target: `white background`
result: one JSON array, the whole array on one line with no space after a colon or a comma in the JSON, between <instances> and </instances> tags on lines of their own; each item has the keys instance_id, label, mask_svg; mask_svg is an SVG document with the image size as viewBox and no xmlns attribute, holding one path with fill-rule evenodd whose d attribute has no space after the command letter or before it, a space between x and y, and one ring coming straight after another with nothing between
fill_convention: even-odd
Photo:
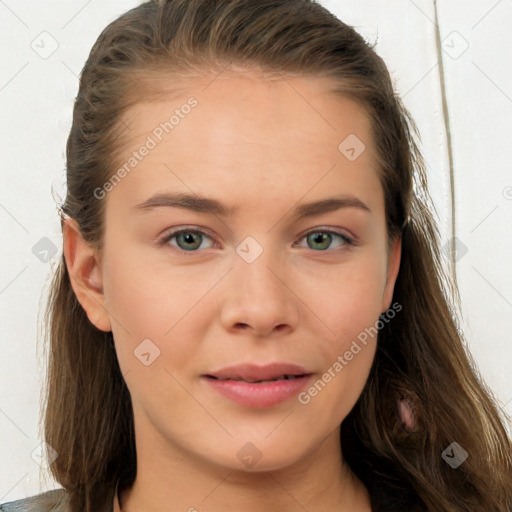
<instances>
[{"instance_id":1,"label":"white background","mask_svg":"<svg viewBox=\"0 0 512 512\"><path fill-rule=\"evenodd\" d=\"M453 0L436 3L430 0L327 0L320 2L372 42L378 37L377 52L385 59L398 91L418 124L443 241L455 235L463 248L456 256L455 270L463 303L463 326L472 352L484 378L508 414L512 414L512 271L512 227L512 0ZM0 70L1 153L0 224L3 238L0 293L2 335L0 349L0 503L26 497L59 485L40 481L40 468L32 456L41 440L38 422L42 373L39 321L52 264L60 258L62 240L56 207L51 191L52 182L58 192L65 166L65 143L70 127L73 100L78 88L78 75L97 36L110 21L141 2L132 0L103 2L96 0L27 1L0 0L0 40L3 61ZM42 262L36 253L50 240L58 250L50 261Z\"/></svg>"}]
</instances>

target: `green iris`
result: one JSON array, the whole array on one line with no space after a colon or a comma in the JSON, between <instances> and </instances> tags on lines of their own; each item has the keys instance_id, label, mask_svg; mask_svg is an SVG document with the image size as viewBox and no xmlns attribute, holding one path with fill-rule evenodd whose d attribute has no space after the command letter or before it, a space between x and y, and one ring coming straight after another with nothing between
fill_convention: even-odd
<instances>
[{"instance_id":1,"label":"green iris","mask_svg":"<svg viewBox=\"0 0 512 512\"><path fill-rule=\"evenodd\" d=\"M199 249L203 240L203 236L200 232L192 231L181 231L183 232L174 233L170 238L175 237L177 245L183 250L188 251L194 251ZM328 232L322 232L318 232L310 233L306 236L309 248L320 250L325 250L329 248L332 242L332 238L333 234Z\"/></svg>"},{"instance_id":2,"label":"green iris","mask_svg":"<svg viewBox=\"0 0 512 512\"><path fill-rule=\"evenodd\" d=\"M178 245L181 248L185 250L194 250L200 247L203 238L201 234L189 231L176 234L176 241ZM193 243L193 238L196 237L196 240L200 240L198 242L196 241L194 247L181 247L180 240L185 242L185 244Z\"/></svg>"},{"instance_id":3,"label":"green iris","mask_svg":"<svg viewBox=\"0 0 512 512\"><path fill-rule=\"evenodd\" d=\"M328 246L332 240L332 235L328 233L312 233L308 235L307 236L308 244L311 248L315 248L323 250L327 249L329 247L321 247L315 246L317 247L311 247L310 243L310 240L313 240L313 244L319 244L321 245L327 243L325 242L329 242Z\"/></svg>"}]
</instances>

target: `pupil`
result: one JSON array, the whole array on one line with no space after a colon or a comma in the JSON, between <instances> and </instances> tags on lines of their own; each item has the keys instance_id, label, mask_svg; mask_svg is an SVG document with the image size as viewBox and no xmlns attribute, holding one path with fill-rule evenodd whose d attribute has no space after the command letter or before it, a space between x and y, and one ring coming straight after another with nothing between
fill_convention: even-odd
<instances>
[{"instance_id":1,"label":"pupil","mask_svg":"<svg viewBox=\"0 0 512 512\"><path fill-rule=\"evenodd\" d=\"M190 233L183 233L181 234L183 241L184 239L185 244L193 244L194 242L194 236L193 234L189 232Z\"/></svg>"},{"instance_id":2,"label":"pupil","mask_svg":"<svg viewBox=\"0 0 512 512\"><path fill-rule=\"evenodd\" d=\"M312 235L315 245L317 243L328 242L329 240L330 235L326 233L322 234L316 234ZM325 249L328 247L324 247L321 249Z\"/></svg>"}]
</instances>

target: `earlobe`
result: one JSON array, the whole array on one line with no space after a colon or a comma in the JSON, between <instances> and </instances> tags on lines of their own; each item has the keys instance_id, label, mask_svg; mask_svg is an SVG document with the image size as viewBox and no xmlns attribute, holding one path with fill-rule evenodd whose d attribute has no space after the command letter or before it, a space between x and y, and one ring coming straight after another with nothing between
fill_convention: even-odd
<instances>
[{"instance_id":1,"label":"earlobe","mask_svg":"<svg viewBox=\"0 0 512 512\"><path fill-rule=\"evenodd\" d=\"M104 306L105 299L104 295L100 262L97 250L83 239L79 226L76 220L72 218L65 218L62 229L63 239L63 250L67 268L72 287L78 300L86 313L89 320L100 330L107 332L111 331L111 326L109 316Z\"/></svg>"},{"instance_id":2,"label":"earlobe","mask_svg":"<svg viewBox=\"0 0 512 512\"><path fill-rule=\"evenodd\" d=\"M394 290L394 288L399 271L401 258L401 254L402 240L400 236L397 236L394 241L390 251L388 260L387 277L383 295L382 314L390 308Z\"/></svg>"}]
</instances>

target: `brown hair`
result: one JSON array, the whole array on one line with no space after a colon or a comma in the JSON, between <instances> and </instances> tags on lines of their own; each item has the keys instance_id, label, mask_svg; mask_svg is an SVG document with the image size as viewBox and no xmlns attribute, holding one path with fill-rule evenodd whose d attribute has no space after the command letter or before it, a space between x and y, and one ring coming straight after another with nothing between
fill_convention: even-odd
<instances>
[{"instance_id":1,"label":"brown hair","mask_svg":"<svg viewBox=\"0 0 512 512\"><path fill-rule=\"evenodd\" d=\"M397 95L384 62L361 35L312 0L153 0L134 8L106 26L94 45L81 74L67 146L67 195L62 206L61 223L66 215L77 220L84 239L101 249L104 226L104 201L96 198L93 192L113 175L123 127L119 119L129 106L158 91L150 89L158 77L206 72L222 72L230 62L245 70L255 67L284 76L331 77L337 85L337 91L359 102L371 119L379 176L383 187L389 240L402 236L402 258L393 298L404 310L380 330L374 364L360 398L341 426L343 456L373 496L392 496L395 511L405 507L438 512L506 512L512 508L512 466L511 443L504 426L505 421L491 393L482 382L467 350L457 319L461 303L453 277L444 271L439 246L439 234L432 216L433 204L428 194L424 162L414 139L419 136L415 123ZM101 510L117 479L122 476L126 485L132 484L137 470L133 418L130 395L118 365L112 334L99 331L88 319L73 291L63 255L52 281L46 313L48 368L44 424L45 440L60 454L50 467L54 478L69 492L71 509L89 512ZM405 432L395 418L395 401L404 395L411 405L417 422L416 432ZM443 460L441 453L455 440L469 455L456 471Z\"/></svg>"}]
</instances>

